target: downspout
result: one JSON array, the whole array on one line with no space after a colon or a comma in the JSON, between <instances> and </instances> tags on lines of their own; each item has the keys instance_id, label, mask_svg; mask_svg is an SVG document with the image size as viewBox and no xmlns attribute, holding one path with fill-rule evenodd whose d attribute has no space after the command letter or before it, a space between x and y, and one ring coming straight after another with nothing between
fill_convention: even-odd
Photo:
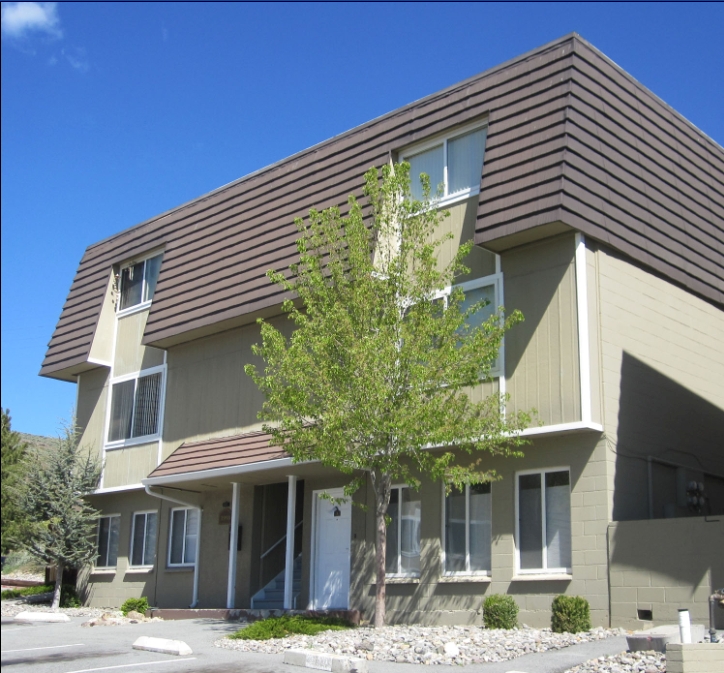
<instances>
[{"instance_id":1,"label":"downspout","mask_svg":"<svg viewBox=\"0 0 724 673\"><path fill-rule=\"evenodd\" d=\"M196 555L194 567L192 603L189 608L196 608L199 602L199 563L201 543L202 508L198 505L181 500L153 490L153 486L149 485L144 485L145 490L148 495L187 507L191 507L197 509L199 518L198 521L198 535L196 549Z\"/></svg>"}]
</instances>

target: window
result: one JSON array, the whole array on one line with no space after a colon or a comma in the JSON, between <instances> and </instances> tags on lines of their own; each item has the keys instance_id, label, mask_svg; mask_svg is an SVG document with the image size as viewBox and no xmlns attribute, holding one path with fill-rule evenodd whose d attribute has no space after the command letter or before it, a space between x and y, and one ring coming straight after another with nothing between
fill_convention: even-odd
<instances>
[{"instance_id":1,"label":"window","mask_svg":"<svg viewBox=\"0 0 724 673\"><path fill-rule=\"evenodd\" d=\"M419 575L420 569L420 536L421 502L418 494L414 493L410 488L403 486L397 486L392 488L388 510L390 521L387 531L386 560L386 573L393 575Z\"/></svg>"},{"instance_id":2,"label":"window","mask_svg":"<svg viewBox=\"0 0 724 673\"><path fill-rule=\"evenodd\" d=\"M502 302L502 274L498 273L463 283L459 286L466 295L460 305L461 312L467 311L471 306L485 300L489 303L468 318L468 323L473 327L478 327L497 312L497 308ZM489 373L491 377L503 376L503 346L501 346L499 357L493 362ZM452 289L448 288L441 297L446 301Z\"/></svg>"},{"instance_id":3,"label":"window","mask_svg":"<svg viewBox=\"0 0 724 673\"><path fill-rule=\"evenodd\" d=\"M466 485L463 491L454 489L444 497L444 573L488 573L491 569L491 484Z\"/></svg>"},{"instance_id":4,"label":"window","mask_svg":"<svg viewBox=\"0 0 724 673\"><path fill-rule=\"evenodd\" d=\"M414 199L422 199L423 195L419 175L425 172L430 178L431 196L435 197L439 186L442 187L441 201L450 201L468 197L479 192L482 173L487 126L460 131L455 135L447 137L407 150L401 154L401 159L410 163L411 191Z\"/></svg>"},{"instance_id":5,"label":"window","mask_svg":"<svg viewBox=\"0 0 724 673\"><path fill-rule=\"evenodd\" d=\"M131 263L121 268L119 283L119 289L118 310L120 311L149 303L152 299L155 289L161 265L162 255L157 255L140 261Z\"/></svg>"},{"instance_id":6,"label":"window","mask_svg":"<svg viewBox=\"0 0 724 673\"><path fill-rule=\"evenodd\" d=\"M517 506L518 524L517 529L518 565L520 572L571 572L571 552L570 481L568 469L556 469L530 473L519 474L517 478Z\"/></svg>"},{"instance_id":7,"label":"window","mask_svg":"<svg viewBox=\"0 0 724 673\"><path fill-rule=\"evenodd\" d=\"M131 544L131 566L153 566L155 561L157 525L157 513L155 512L140 512L134 514Z\"/></svg>"},{"instance_id":8,"label":"window","mask_svg":"<svg viewBox=\"0 0 724 673\"><path fill-rule=\"evenodd\" d=\"M169 566L181 566L194 565L196 561L196 553L198 541L199 523L199 513L197 509L191 508L187 509L172 509L171 514L169 553Z\"/></svg>"},{"instance_id":9,"label":"window","mask_svg":"<svg viewBox=\"0 0 724 673\"><path fill-rule=\"evenodd\" d=\"M98 521L97 545L98 553L95 565L98 568L115 568L117 561L120 523L120 515L101 516Z\"/></svg>"},{"instance_id":10,"label":"window","mask_svg":"<svg viewBox=\"0 0 724 673\"><path fill-rule=\"evenodd\" d=\"M111 388L108 439L108 443L121 442L137 438L151 439L160 434L165 366L160 366L113 382Z\"/></svg>"}]
</instances>

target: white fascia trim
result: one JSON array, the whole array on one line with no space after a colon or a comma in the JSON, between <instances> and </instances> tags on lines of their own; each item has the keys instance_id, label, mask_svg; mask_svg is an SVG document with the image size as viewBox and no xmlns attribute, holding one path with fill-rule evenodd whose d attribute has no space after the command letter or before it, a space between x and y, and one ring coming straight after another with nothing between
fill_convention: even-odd
<instances>
[{"instance_id":1,"label":"white fascia trim","mask_svg":"<svg viewBox=\"0 0 724 673\"><path fill-rule=\"evenodd\" d=\"M158 486L166 484L175 484L175 483L222 477L229 477L249 473L258 472L281 467L286 467L292 465L292 457L259 462L222 468L218 468L185 473L177 475L171 475L144 479L141 483L145 486Z\"/></svg>"},{"instance_id":2,"label":"white fascia trim","mask_svg":"<svg viewBox=\"0 0 724 673\"><path fill-rule=\"evenodd\" d=\"M602 425L594 422L576 421L576 422L529 428L527 428L520 433L521 437L551 434L560 434L586 431L601 432L605 431Z\"/></svg>"},{"instance_id":3,"label":"white fascia trim","mask_svg":"<svg viewBox=\"0 0 724 673\"><path fill-rule=\"evenodd\" d=\"M149 486L157 486L221 477L229 477L283 467L287 467L293 464L291 457L241 465L191 472L181 474L142 479L142 487ZM596 423L586 423L580 421L570 423L547 426L536 428L528 428L519 434L522 436L571 433L584 431L603 432L603 426ZM429 449L442 448L434 444L424 447ZM312 464L320 461L304 461L304 464Z\"/></svg>"},{"instance_id":4,"label":"white fascia trim","mask_svg":"<svg viewBox=\"0 0 724 673\"><path fill-rule=\"evenodd\" d=\"M103 366L111 368L113 363L109 361L105 361L90 357L88 357L87 360L89 363Z\"/></svg>"},{"instance_id":5,"label":"white fascia trim","mask_svg":"<svg viewBox=\"0 0 724 673\"><path fill-rule=\"evenodd\" d=\"M89 495L100 495L110 493L115 493L127 491L141 490L144 489L144 485L141 482L136 484L126 485L115 487L99 488L94 491Z\"/></svg>"},{"instance_id":6,"label":"white fascia trim","mask_svg":"<svg viewBox=\"0 0 724 673\"><path fill-rule=\"evenodd\" d=\"M590 423L592 416L591 381L588 303L587 288L587 270L585 237L579 232L575 233L575 256L578 336L580 384L581 418L584 423Z\"/></svg>"}]
</instances>

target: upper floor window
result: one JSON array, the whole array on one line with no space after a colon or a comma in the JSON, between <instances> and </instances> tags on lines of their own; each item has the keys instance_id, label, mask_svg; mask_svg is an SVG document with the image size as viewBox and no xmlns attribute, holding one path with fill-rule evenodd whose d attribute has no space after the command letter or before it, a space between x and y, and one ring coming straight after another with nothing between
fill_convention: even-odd
<instances>
[{"instance_id":1,"label":"upper floor window","mask_svg":"<svg viewBox=\"0 0 724 673\"><path fill-rule=\"evenodd\" d=\"M165 365L163 365L112 381L108 429L108 443L122 446L128 444L128 440L138 439L144 441L155 439L160 433L163 404Z\"/></svg>"},{"instance_id":2,"label":"upper floor window","mask_svg":"<svg viewBox=\"0 0 724 673\"><path fill-rule=\"evenodd\" d=\"M458 286L464 293L464 298L460 305L460 311L464 312L483 301L488 302L470 316L467 321L470 326L476 328L496 314L498 306L502 303L502 285L503 281L502 274L498 273L463 283ZM497 358L491 365L489 374L492 378L504 375L503 366L504 359L501 344L501 350ZM446 302L453 288L449 287L438 295L439 301Z\"/></svg>"},{"instance_id":3,"label":"upper floor window","mask_svg":"<svg viewBox=\"0 0 724 673\"><path fill-rule=\"evenodd\" d=\"M131 263L121 268L119 282L119 289L118 310L121 311L151 302L157 282L163 256L159 254L140 261Z\"/></svg>"},{"instance_id":4,"label":"upper floor window","mask_svg":"<svg viewBox=\"0 0 724 673\"><path fill-rule=\"evenodd\" d=\"M442 190L440 197L443 204L479 193L487 132L487 125L460 130L455 134L407 149L399 157L410 164L411 192L413 197L419 200L423 198L422 186L419 177L422 172L430 177L431 198L436 198L439 186Z\"/></svg>"}]
</instances>

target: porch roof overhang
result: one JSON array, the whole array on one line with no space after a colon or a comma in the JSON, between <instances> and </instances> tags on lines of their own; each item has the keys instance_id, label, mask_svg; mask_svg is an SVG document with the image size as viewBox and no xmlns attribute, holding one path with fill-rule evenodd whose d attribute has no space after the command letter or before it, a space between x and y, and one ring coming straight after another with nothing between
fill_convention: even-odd
<instances>
[{"instance_id":1,"label":"porch roof overhang","mask_svg":"<svg viewBox=\"0 0 724 673\"><path fill-rule=\"evenodd\" d=\"M145 486L181 486L202 491L232 482L271 483L284 479L286 474L295 474L300 477L335 473L331 468L326 468L316 461L293 463L291 456L278 446L270 445L271 435L262 431L256 431L236 435L192 442L185 442L176 449L141 482Z\"/></svg>"}]
</instances>

